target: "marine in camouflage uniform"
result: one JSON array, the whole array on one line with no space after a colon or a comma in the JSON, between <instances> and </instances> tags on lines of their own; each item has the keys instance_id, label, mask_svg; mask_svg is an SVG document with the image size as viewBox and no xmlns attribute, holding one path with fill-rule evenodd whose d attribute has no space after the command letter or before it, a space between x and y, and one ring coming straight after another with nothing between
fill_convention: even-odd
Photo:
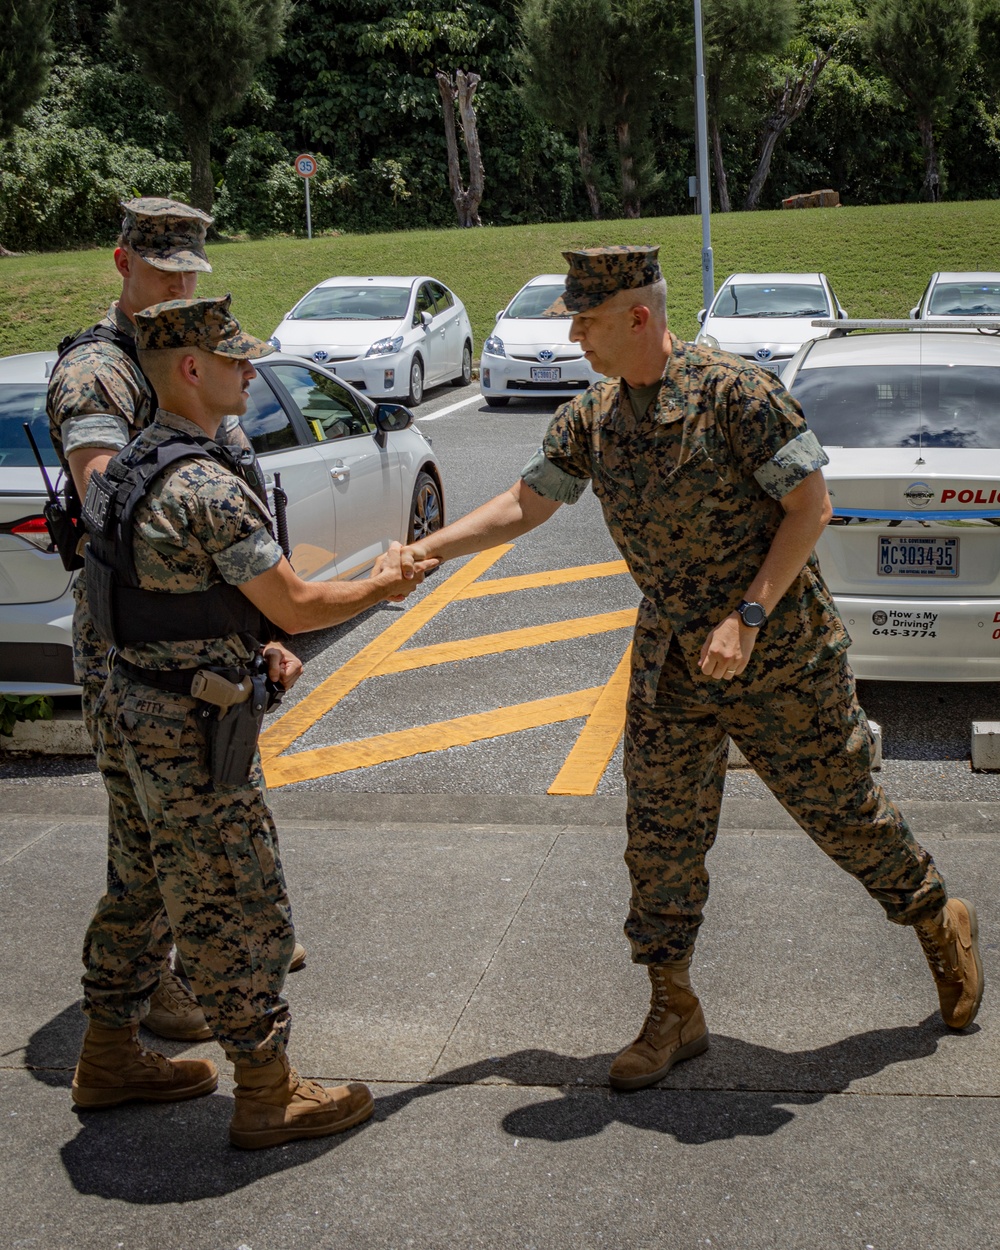
<instances>
[{"instance_id":1,"label":"marine in camouflage uniform","mask_svg":"<svg viewBox=\"0 0 1000 1250\"><path fill-rule=\"evenodd\" d=\"M214 1064L172 1061L136 1049L135 1032L142 1003L172 934L212 1032L236 1067L236 1107L229 1140L252 1148L342 1131L368 1118L374 1106L369 1090L359 1083L328 1090L298 1077L285 1056L291 1016L281 990L295 943L274 824L264 797L259 757L255 754L246 779L230 786L214 779L206 751L205 713L216 711L189 694L195 672L229 670L235 680L252 658L244 633L210 634L219 616L203 605L208 637L188 641L138 641L120 646L96 708L100 766L115 814L111 882L94 915L85 940L85 1011L90 1021L72 1090L78 1106L106 1106L130 1099L165 1100L197 1096L214 1086ZM402 586L397 543L394 570L380 560L368 582L304 584L297 579L271 532L266 507L240 476L195 449L156 475L136 509L131 526L134 566L140 590L163 595L165 606L141 604L143 632L170 618L169 597L277 579L257 591L276 621L291 630L335 624L390 596L401 597L421 579ZM116 460L127 467L181 434L204 448L221 419L221 405L245 406L245 386L255 375L250 361L273 349L244 333L230 314L229 298L165 302L136 315L142 359L165 352L156 385L189 415L161 408L154 421ZM208 367L213 356L226 362L221 373ZM289 587L306 608L290 606ZM194 384L182 371L191 360Z\"/></svg>"},{"instance_id":2,"label":"marine in camouflage uniform","mask_svg":"<svg viewBox=\"0 0 1000 1250\"><path fill-rule=\"evenodd\" d=\"M115 341L86 341L69 348L56 363L48 388L47 407L51 439L65 473L70 473L70 455L81 452L90 466L100 468L151 422L155 411L152 389L131 355ZM124 217L114 261L123 279L122 293L98 325L134 342L134 315L149 304L193 292L199 273L212 271L203 246L212 218L200 210L170 198L144 197L121 202ZM89 609L85 571L81 570L74 585L73 652L74 678L80 685L84 720L96 752L98 745L95 709L108 672L109 641L100 636ZM195 1041L211 1035L203 1016L183 982L174 973L168 962L144 1017L146 1026L163 1037ZM229 416L216 441L248 449L249 445L237 416ZM296 965L305 960L304 948L296 946ZM108 769L104 774L108 785L117 784ZM118 836L112 828L108 836L113 840Z\"/></svg>"},{"instance_id":3,"label":"marine in camouflage uniform","mask_svg":"<svg viewBox=\"0 0 1000 1250\"><path fill-rule=\"evenodd\" d=\"M572 338L588 347L587 320L604 328L593 354L623 352L623 369L654 360L660 379L646 386L608 377L557 410L539 450L522 472L521 485L549 504L537 519L580 498L589 482L600 501L609 530L643 595L635 633L625 739L625 771L628 793L626 858L633 892L625 929L635 961L649 966L654 998L643 1031L612 1065L612 1085L636 1089L660 1079L674 1062L704 1051L708 1033L687 972L710 883L704 860L716 836L731 736L787 810L830 857L859 880L895 923L916 926L936 977L945 1021L962 1028L974 1018L982 988L974 909L948 897L930 854L916 843L903 817L872 777L872 739L844 653L850 641L812 552L766 616L758 629L748 657L721 672L705 656L714 631L737 612L768 558L793 491L807 482L812 492L828 459L790 395L775 377L726 353L681 342L655 320L627 322L644 289L662 283L655 247L619 247L563 253L570 265L565 294L548 313L575 316ZM420 554L446 557L460 521L417 546ZM665 287L645 297L662 314ZM628 340L636 325L648 336Z\"/></svg>"}]
</instances>

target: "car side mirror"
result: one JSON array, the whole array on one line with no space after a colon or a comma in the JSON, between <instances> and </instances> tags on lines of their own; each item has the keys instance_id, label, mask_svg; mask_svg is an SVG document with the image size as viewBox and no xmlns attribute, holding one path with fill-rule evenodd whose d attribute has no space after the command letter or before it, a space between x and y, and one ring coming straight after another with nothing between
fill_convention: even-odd
<instances>
[{"instance_id":1,"label":"car side mirror","mask_svg":"<svg viewBox=\"0 0 1000 1250\"><path fill-rule=\"evenodd\" d=\"M702 308L697 315L697 320L700 325L703 325L707 314L707 308Z\"/></svg>"},{"instance_id":2,"label":"car side mirror","mask_svg":"<svg viewBox=\"0 0 1000 1250\"><path fill-rule=\"evenodd\" d=\"M919 319L919 306L912 308L909 312L909 319Z\"/></svg>"},{"instance_id":3,"label":"car side mirror","mask_svg":"<svg viewBox=\"0 0 1000 1250\"><path fill-rule=\"evenodd\" d=\"M429 327L433 319L432 315L429 311L425 310L420 313L420 321L425 329Z\"/></svg>"},{"instance_id":4,"label":"car side mirror","mask_svg":"<svg viewBox=\"0 0 1000 1250\"><path fill-rule=\"evenodd\" d=\"M505 310L501 310L496 313L495 317L495 321L499 321L499 320L503 315Z\"/></svg>"},{"instance_id":5,"label":"car side mirror","mask_svg":"<svg viewBox=\"0 0 1000 1250\"><path fill-rule=\"evenodd\" d=\"M375 420L377 428L375 439L380 448L385 448L388 434L399 432L408 428L414 421L414 415L406 406L390 403L381 403L376 406L375 413Z\"/></svg>"}]
</instances>

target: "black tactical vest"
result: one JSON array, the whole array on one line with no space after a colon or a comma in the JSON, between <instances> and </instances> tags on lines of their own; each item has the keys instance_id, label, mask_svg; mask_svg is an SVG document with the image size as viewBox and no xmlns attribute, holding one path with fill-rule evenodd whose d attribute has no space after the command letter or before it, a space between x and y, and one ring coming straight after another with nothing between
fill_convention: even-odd
<instances>
[{"instance_id":1,"label":"black tactical vest","mask_svg":"<svg viewBox=\"0 0 1000 1250\"><path fill-rule=\"evenodd\" d=\"M269 517L263 478L252 451L242 452L177 431L168 441L141 451L138 444L130 443L109 462L103 473L91 473L82 516L90 536L85 553L87 588L91 615L100 634L118 648L149 643L216 639L233 634L250 634L260 642L273 635L269 622L239 589L224 582L198 592L151 591L140 587L133 557L134 513L158 477L181 459L211 459L242 479L264 503L264 515Z\"/></svg>"}]
</instances>

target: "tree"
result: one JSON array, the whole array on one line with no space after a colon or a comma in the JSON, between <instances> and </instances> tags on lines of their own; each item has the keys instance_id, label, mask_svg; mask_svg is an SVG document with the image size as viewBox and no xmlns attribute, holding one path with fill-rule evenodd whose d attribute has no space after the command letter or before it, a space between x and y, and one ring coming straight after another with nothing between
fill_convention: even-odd
<instances>
[{"instance_id":1,"label":"tree","mask_svg":"<svg viewBox=\"0 0 1000 1250\"><path fill-rule=\"evenodd\" d=\"M0 144L8 139L27 111L43 95L48 77L51 51L51 30L52 0L0 0L0 27L4 32L0 48ZM11 254L0 243L0 256Z\"/></svg>"},{"instance_id":2,"label":"tree","mask_svg":"<svg viewBox=\"0 0 1000 1250\"><path fill-rule=\"evenodd\" d=\"M640 217L642 160L646 150L651 115L665 96L676 95L680 82L690 82L691 49L693 34L692 9L687 0L612 0L607 71L608 109L618 147L623 211L625 218Z\"/></svg>"},{"instance_id":3,"label":"tree","mask_svg":"<svg viewBox=\"0 0 1000 1250\"><path fill-rule=\"evenodd\" d=\"M600 195L594 175L591 136L607 111L603 96L608 57L608 44L611 21L611 0L526 0L520 10L522 91L528 106L557 129L575 133L581 173L592 216L597 220L601 215Z\"/></svg>"},{"instance_id":4,"label":"tree","mask_svg":"<svg viewBox=\"0 0 1000 1250\"><path fill-rule=\"evenodd\" d=\"M761 61L765 56L782 51L787 47L795 22L795 0L704 0L706 78L709 136L721 212L729 212L731 207L720 130L724 124L739 126L752 106L752 96L758 92L762 73Z\"/></svg>"},{"instance_id":5,"label":"tree","mask_svg":"<svg viewBox=\"0 0 1000 1250\"><path fill-rule=\"evenodd\" d=\"M481 226L479 211L484 189L484 174L475 116L474 96L480 80L478 75L457 70L454 77L441 71L436 74L443 107L448 163L448 179L460 227ZM469 187L463 188L456 132L455 111L456 102L459 109L469 168Z\"/></svg>"},{"instance_id":6,"label":"tree","mask_svg":"<svg viewBox=\"0 0 1000 1250\"><path fill-rule=\"evenodd\" d=\"M192 204L210 213L215 189L209 154L213 123L239 106L263 60L279 51L292 0L175 0L170 5L151 6L144 0L116 0L111 20L115 36L122 48L135 54L148 80L161 89L184 130L191 166Z\"/></svg>"},{"instance_id":7,"label":"tree","mask_svg":"<svg viewBox=\"0 0 1000 1250\"><path fill-rule=\"evenodd\" d=\"M915 114L924 153L923 199L934 201L939 200L941 179L934 129L949 115L963 74L975 51L976 33L972 0L870 0L865 28L865 39L870 56L907 102Z\"/></svg>"},{"instance_id":8,"label":"tree","mask_svg":"<svg viewBox=\"0 0 1000 1250\"><path fill-rule=\"evenodd\" d=\"M814 95L821 75L837 56L852 45L856 38L858 19L853 0L798 0L797 29L786 54L768 58L764 94L766 109L760 128L756 168L751 178L744 206L746 210L755 210L770 172L772 158L778 142L792 124L802 116Z\"/></svg>"}]
</instances>

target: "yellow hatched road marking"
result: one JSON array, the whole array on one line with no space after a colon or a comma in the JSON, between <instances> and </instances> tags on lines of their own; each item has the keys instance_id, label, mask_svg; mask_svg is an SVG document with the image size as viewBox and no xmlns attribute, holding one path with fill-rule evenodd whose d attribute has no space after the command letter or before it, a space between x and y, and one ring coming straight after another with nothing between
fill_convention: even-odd
<instances>
[{"instance_id":1,"label":"yellow hatched road marking","mask_svg":"<svg viewBox=\"0 0 1000 1250\"><path fill-rule=\"evenodd\" d=\"M509 543L479 554L433 590L272 725L261 737L261 756L268 785L276 787L469 744L567 720L586 718L586 723L548 793L593 795L622 734L629 667L630 647L607 685L331 746L287 754L290 746L365 679L633 627L637 610L630 609L403 650L399 649L448 605L474 598L627 573L623 560L478 582L512 547Z\"/></svg>"},{"instance_id":2,"label":"yellow hatched road marking","mask_svg":"<svg viewBox=\"0 0 1000 1250\"><path fill-rule=\"evenodd\" d=\"M620 611L480 636L464 640L430 645L398 652L388 657L371 675L386 675L449 662L495 654L613 631L634 626L637 613L634 608Z\"/></svg>"},{"instance_id":3,"label":"yellow hatched road marking","mask_svg":"<svg viewBox=\"0 0 1000 1250\"><path fill-rule=\"evenodd\" d=\"M553 795L594 795L623 732L625 721L626 700L630 676L631 642L612 677L604 688L565 763L548 790Z\"/></svg>"},{"instance_id":4,"label":"yellow hatched road marking","mask_svg":"<svg viewBox=\"0 0 1000 1250\"><path fill-rule=\"evenodd\" d=\"M456 596L456 600L463 600L533 588L567 583L628 573L627 566L623 560L585 566L578 566L532 574L513 576L482 581L469 586Z\"/></svg>"},{"instance_id":5,"label":"yellow hatched road marking","mask_svg":"<svg viewBox=\"0 0 1000 1250\"><path fill-rule=\"evenodd\" d=\"M563 695L368 738L363 740L300 752L293 755L270 759L265 769L268 787L279 787L296 782L345 772L498 737L550 724L587 716L598 701L602 688L596 687Z\"/></svg>"},{"instance_id":6,"label":"yellow hatched road marking","mask_svg":"<svg viewBox=\"0 0 1000 1250\"><path fill-rule=\"evenodd\" d=\"M324 715L331 710L352 690L371 674L384 659L407 641L472 581L498 561L513 545L509 544L493 548L476 556L390 626L286 713L263 734L260 741L261 759L266 761L284 751Z\"/></svg>"}]
</instances>

